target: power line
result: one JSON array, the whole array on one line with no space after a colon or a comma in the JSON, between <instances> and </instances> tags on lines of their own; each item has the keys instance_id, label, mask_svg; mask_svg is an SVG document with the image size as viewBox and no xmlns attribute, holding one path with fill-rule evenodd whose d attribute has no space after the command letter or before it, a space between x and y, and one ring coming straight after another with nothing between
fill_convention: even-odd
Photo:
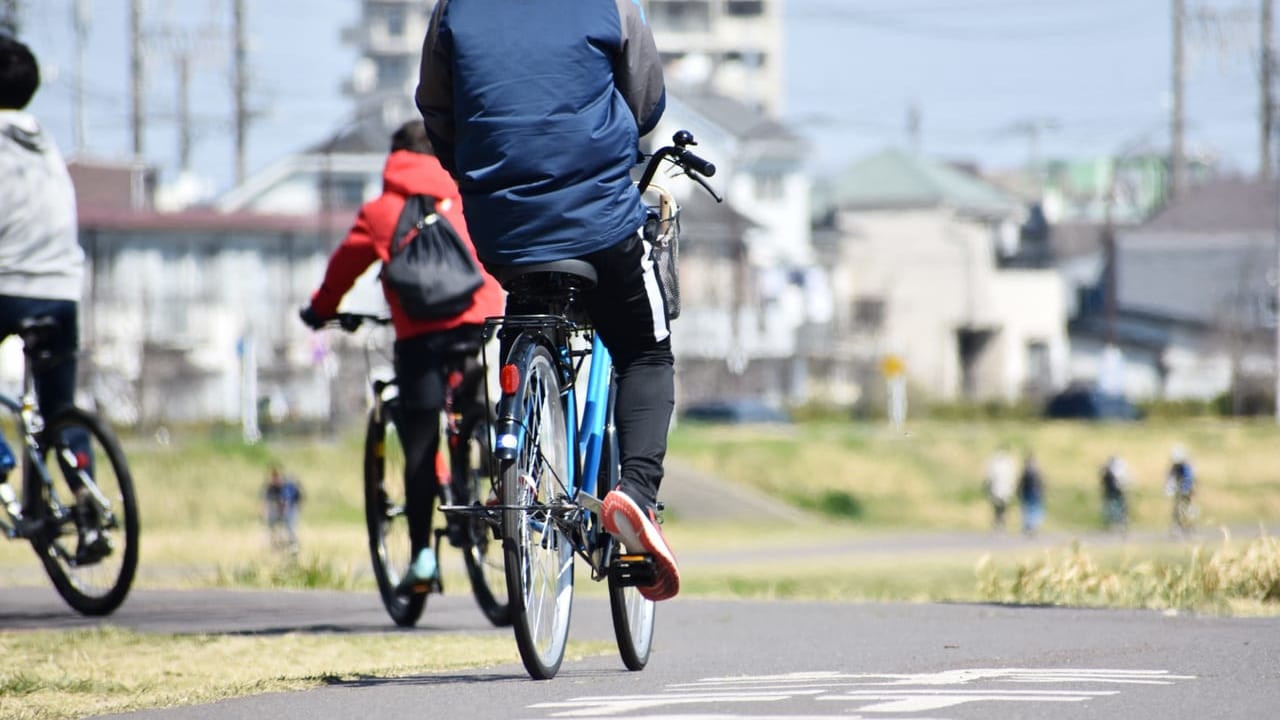
<instances>
[{"instance_id":1,"label":"power line","mask_svg":"<svg viewBox=\"0 0 1280 720\"><path fill-rule=\"evenodd\" d=\"M1105 8L1122 11L1110 16L1101 16L1094 12L1087 18L1074 23L1065 22L1063 17L1047 17L1040 12L1032 20L1025 17L986 17L976 18L982 25L924 21L903 14L904 8L887 11L864 10L849 6L796 8L787 12L787 20L831 22L845 22L870 28L951 41L1017 41L1036 42L1048 39L1085 35L1096 35L1112 31L1121 21L1144 19L1151 15L1148 10L1107 4ZM994 9L1014 6L1008 2L985 6L970 6L965 15L972 16L979 14L977 9ZM1017 6L1026 9L1023 3Z\"/></svg>"}]
</instances>

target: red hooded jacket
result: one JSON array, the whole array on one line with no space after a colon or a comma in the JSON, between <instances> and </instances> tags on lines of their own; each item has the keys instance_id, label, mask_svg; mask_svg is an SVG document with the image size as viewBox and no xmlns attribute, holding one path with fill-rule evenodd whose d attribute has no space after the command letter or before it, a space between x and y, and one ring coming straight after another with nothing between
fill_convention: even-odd
<instances>
[{"instance_id":1,"label":"red hooded jacket","mask_svg":"<svg viewBox=\"0 0 1280 720\"><path fill-rule=\"evenodd\" d=\"M339 303L355 282L375 261L389 262L392 237L407 197L416 194L430 195L442 199L440 209L464 240L474 259L476 254L465 225L458 188L435 157L409 151L396 151L388 157L383 173L384 185L382 195L362 207L352 228L330 258L323 282L312 298L311 307L322 318L336 314ZM454 317L428 321L415 320L404 311L398 298L383 284L383 291L389 305L397 339L405 339L426 333L443 331L467 324L483 324L486 317L501 315L504 309L504 297L500 284L481 269L485 282L474 294L471 308Z\"/></svg>"}]
</instances>

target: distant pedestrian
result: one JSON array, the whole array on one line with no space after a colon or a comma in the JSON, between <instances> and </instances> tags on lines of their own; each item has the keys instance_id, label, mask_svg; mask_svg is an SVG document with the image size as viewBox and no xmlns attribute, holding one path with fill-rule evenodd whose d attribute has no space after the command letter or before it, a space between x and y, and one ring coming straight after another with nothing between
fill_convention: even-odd
<instances>
[{"instance_id":1,"label":"distant pedestrian","mask_svg":"<svg viewBox=\"0 0 1280 720\"><path fill-rule=\"evenodd\" d=\"M1033 536L1037 533L1044 518L1044 480L1037 461L1032 453L1028 453L1025 459L1022 473L1018 485L1018 496L1021 504L1023 532L1029 537Z\"/></svg>"},{"instance_id":2,"label":"distant pedestrian","mask_svg":"<svg viewBox=\"0 0 1280 720\"><path fill-rule=\"evenodd\" d=\"M988 461L984 481L984 488L993 511L993 529L1000 531L1005 530L1005 515L1017 487L1017 468L1014 458L1005 447L1000 447Z\"/></svg>"},{"instance_id":3,"label":"distant pedestrian","mask_svg":"<svg viewBox=\"0 0 1280 720\"><path fill-rule=\"evenodd\" d=\"M293 477L285 474L279 465L273 465L263 495L266 522L272 545L276 549L286 549L295 555L299 549L297 533L297 517L303 498L301 486Z\"/></svg>"},{"instance_id":4,"label":"distant pedestrian","mask_svg":"<svg viewBox=\"0 0 1280 720\"><path fill-rule=\"evenodd\" d=\"M1101 479L1104 525L1109 530L1116 529L1123 532L1127 530L1128 513L1126 492L1130 482L1127 466L1123 459L1116 455L1111 455L1103 466L1101 473Z\"/></svg>"},{"instance_id":5,"label":"distant pedestrian","mask_svg":"<svg viewBox=\"0 0 1280 720\"><path fill-rule=\"evenodd\" d=\"M1171 464L1166 480L1166 494L1172 498L1172 519L1171 532L1175 534L1188 534L1192 531L1196 510L1192 503L1196 481L1195 474L1185 448L1181 445L1175 445L1171 452Z\"/></svg>"}]
</instances>

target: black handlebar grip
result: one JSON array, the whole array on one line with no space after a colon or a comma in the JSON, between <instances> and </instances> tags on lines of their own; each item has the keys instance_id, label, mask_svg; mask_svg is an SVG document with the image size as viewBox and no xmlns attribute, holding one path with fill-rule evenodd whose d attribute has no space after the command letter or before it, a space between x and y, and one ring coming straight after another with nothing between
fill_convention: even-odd
<instances>
[{"instance_id":1,"label":"black handlebar grip","mask_svg":"<svg viewBox=\"0 0 1280 720\"><path fill-rule=\"evenodd\" d=\"M716 166L712 163L702 158L691 152L685 151L681 159L681 164L694 172L707 177L711 177L715 175L716 171Z\"/></svg>"}]
</instances>

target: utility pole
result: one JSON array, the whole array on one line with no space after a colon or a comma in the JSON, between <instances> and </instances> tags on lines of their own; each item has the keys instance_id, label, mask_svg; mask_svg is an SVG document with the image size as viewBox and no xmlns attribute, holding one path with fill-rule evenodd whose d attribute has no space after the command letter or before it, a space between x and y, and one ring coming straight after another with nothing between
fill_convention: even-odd
<instances>
[{"instance_id":1,"label":"utility pole","mask_svg":"<svg viewBox=\"0 0 1280 720\"><path fill-rule=\"evenodd\" d=\"M1271 145L1272 141L1274 118L1273 81L1275 54L1273 35L1274 9L1274 0L1261 0L1262 4L1260 18L1260 121L1260 139L1259 177L1263 180L1269 180L1272 176L1274 163Z\"/></svg>"},{"instance_id":2,"label":"utility pole","mask_svg":"<svg viewBox=\"0 0 1280 720\"><path fill-rule=\"evenodd\" d=\"M249 121L249 110L247 106L248 79L245 19L245 0L233 0L233 77L235 144L235 176L237 183L243 182L247 173L247 137Z\"/></svg>"},{"instance_id":3,"label":"utility pole","mask_svg":"<svg viewBox=\"0 0 1280 720\"><path fill-rule=\"evenodd\" d=\"M1185 187L1186 163L1183 141L1184 137L1184 109L1185 47L1184 24L1186 17L1185 0L1172 0L1173 57L1172 68L1172 102L1170 152L1170 170L1168 200L1172 201L1181 194Z\"/></svg>"},{"instance_id":4,"label":"utility pole","mask_svg":"<svg viewBox=\"0 0 1280 720\"><path fill-rule=\"evenodd\" d=\"M20 0L0 0L0 34L6 34L17 37L21 28L21 5Z\"/></svg>"},{"instance_id":5,"label":"utility pole","mask_svg":"<svg viewBox=\"0 0 1280 720\"><path fill-rule=\"evenodd\" d=\"M87 145L87 128L85 108L85 55L90 33L91 17L91 0L75 0L72 17L73 29L76 37L75 48L75 69L73 83L74 150L77 155L83 154Z\"/></svg>"},{"instance_id":6,"label":"utility pole","mask_svg":"<svg viewBox=\"0 0 1280 720\"><path fill-rule=\"evenodd\" d=\"M130 42L131 112L132 146L135 159L140 160L144 157L145 141L144 96L145 92L144 57L142 30L142 0L131 0L129 16Z\"/></svg>"},{"instance_id":7,"label":"utility pole","mask_svg":"<svg viewBox=\"0 0 1280 720\"><path fill-rule=\"evenodd\" d=\"M1041 167L1041 137L1044 132L1059 129L1059 123L1051 118L1033 118L1012 125L1007 132L1027 136L1029 143L1029 151L1027 171L1032 181L1037 201L1043 200L1043 185Z\"/></svg>"},{"instance_id":8,"label":"utility pole","mask_svg":"<svg viewBox=\"0 0 1280 720\"><path fill-rule=\"evenodd\" d=\"M178 77L177 118L178 122L180 171L184 173L191 171L192 161L193 135L190 96L191 48L183 48L178 51L176 58Z\"/></svg>"},{"instance_id":9,"label":"utility pole","mask_svg":"<svg viewBox=\"0 0 1280 720\"><path fill-rule=\"evenodd\" d=\"M908 106L907 113L906 126L909 144L912 151L917 154L920 154L922 150L922 112L918 102L912 101Z\"/></svg>"}]
</instances>

